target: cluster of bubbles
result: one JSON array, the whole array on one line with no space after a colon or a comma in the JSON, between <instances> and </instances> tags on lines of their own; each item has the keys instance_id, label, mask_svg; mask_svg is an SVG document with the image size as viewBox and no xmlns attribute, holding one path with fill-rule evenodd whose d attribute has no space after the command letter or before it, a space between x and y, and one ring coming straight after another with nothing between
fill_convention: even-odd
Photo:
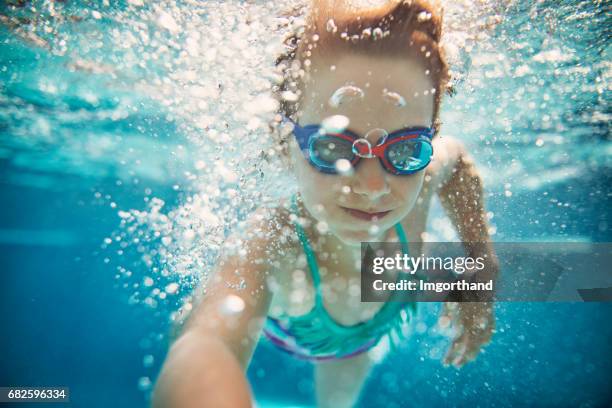
<instances>
[{"instance_id":1,"label":"cluster of bubbles","mask_svg":"<svg viewBox=\"0 0 612 408\"><path fill-rule=\"evenodd\" d=\"M512 191L505 187L508 183L521 190L538 190L569 179L574 179L609 167L609 109L605 100L609 99L612 70L604 7L594 2L568 2L560 5L548 1L500 3L492 8L498 13L480 17L479 21L496 26L491 35L484 36L477 35L464 44L469 54L463 54L470 68L459 93L444 107L443 118L447 133L459 136L468 143L475 156L487 157L479 160L486 180L491 188L501 192L507 197Z\"/></svg>"},{"instance_id":2,"label":"cluster of bubbles","mask_svg":"<svg viewBox=\"0 0 612 408\"><path fill-rule=\"evenodd\" d=\"M139 63L148 74L131 86L134 91L156 101L179 124L181 145L172 149L172 161L180 163L174 186L179 196L179 205L169 205L161 198L148 193L145 208L119 209L120 226L104 243L104 247L113 252L119 246L126 252L136 253L139 261L129 265L119 257L116 276L130 294L129 301L166 315L172 328L169 335L177 335L196 302L195 297L203 293L193 289L205 286L226 238L232 231L243 229L244 218L260 206L273 205L281 195L296 187L288 181L278 157L278 149L270 138L268 126L278 108L278 103L270 94L271 85L281 80L274 66L274 59L282 50L282 39L295 17L278 15L273 4L245 4L241 2L192 1L187 4L167 3L163 6L135 6L117 14L125 23L114 34L119 44L122 37L134 42L128 49L140 58ZM223 301L221 312L228 315L240 313L245 301L234 295ZM146 392L152 386L147 376L139 380L139 388ZM118 69L132 69L130 57L122 56L116 61L129 65ZM153 337L158 341L167 338L168 332Z\"/></svg>"}]
</instances>

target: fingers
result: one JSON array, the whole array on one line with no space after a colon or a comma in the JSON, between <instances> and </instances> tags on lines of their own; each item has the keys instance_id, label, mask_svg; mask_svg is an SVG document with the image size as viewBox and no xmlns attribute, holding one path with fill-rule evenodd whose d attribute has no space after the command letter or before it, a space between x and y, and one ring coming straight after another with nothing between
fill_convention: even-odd
<instances>
[{"instance_id":1,"label":"fingers","mask_svg":"<svg viewBox=\"0 0 612 408\"><path fill-rule=\"evenodd\" d=\"M464 352L453 364L456 368L460 368L467 363L472 361L476 359L477 355L481 352L481 348L484 343L481 341L473 338L467 341L466 347Z\"/></svg>"},{"instance_id":2,"label":"fingers","mask_svg":"<svg viewBox=\"0 0 612 408\"><path fill-rule=\"evenodd\" d=\"M467 363L474 360L480 352L482 347L490 342L495 326L495 320L492 314L492 309L480 304L460 304L458 308L457 304L446 303L438 322L439 326L444 329L452 325L456 327L457 333L443 361L444 366L452 365L458 369Z\"/></svg>"},{"instance_id":3,"label":"fingers","mask_svg":"<svg viewBox=\"0 0 612 408\"><path fill-rule=\"evenodd\" d=\"M481 351L481 348L489 342L492 334L488 331L477 335L467 332L466 332L456 338L451 345L451 346L442 363L446 366L452 365L456 368L460 368L467 363L473 361Z\"/></svg>"},{"instance_id":4,"label":"fingers","mask_svg":"<svg viewBox=\"0 0 612 408\"><path fill-rule=\"evenodd\" d=\"M474 350L472 350L465 353L465 360L463 364L470 362L475 360L477 356L480 352L485 352L480 349L481 348L477 348Z\"/></svg>"},{"instance_id":5,"label":"fingers","mask_svg":"<svg viewBox=\"0 0 612 408\"><path fill-rule=\"evenodd\" d=\"M457 363L461 360L465 353L467 349L468 343L468 335L464 333L455 339L452 344L443 361L444 366L452 365L456 366Z\"/></svg>"}]
</instances>

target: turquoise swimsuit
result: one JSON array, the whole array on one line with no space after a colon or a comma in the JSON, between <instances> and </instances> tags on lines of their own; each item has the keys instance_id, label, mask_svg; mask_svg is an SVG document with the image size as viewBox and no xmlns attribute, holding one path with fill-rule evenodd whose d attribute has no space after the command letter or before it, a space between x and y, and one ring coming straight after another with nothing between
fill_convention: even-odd
<instances>
[{"instance_id":1,"label":"turquoise swimsuit","mask_svg":"<svg viewBox=\"0 0 612 408\"><path fill-rule=\"evenodd\" d=\"M395 333L400 339L403 334L401 328L409 319L409 314L406 309L413 313L417 310L415 303L403 301L394 298L398 292L394 292L391 299L385 303L372 319L349 326L340 323L333 319L325 309L320 286L321 280L316 258L303 229L296 220L295 228L302 245L312 277L315 290L315 305L307 314L299 316L291 316L285 315L278 318L268 317L264 329L264 334L277 346L283 350L303 359L314 360L324 360L348 358L364 352L375 346L386 334ZM408 246L403 227L398 223L395 228L404 252L408 254ZM293 203L294 212L298 212L295 197Z\"/></svg>"}]
</instances>

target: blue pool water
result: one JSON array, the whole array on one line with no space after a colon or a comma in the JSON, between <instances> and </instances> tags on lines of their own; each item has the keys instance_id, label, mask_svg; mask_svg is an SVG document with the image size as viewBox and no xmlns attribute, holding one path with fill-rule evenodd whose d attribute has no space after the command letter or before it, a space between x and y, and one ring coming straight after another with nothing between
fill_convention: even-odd
<instances>
[{"instance_id":1,"label":"blue pool water","mask_svg":"<svg viewBox=\"0 0 612 408\"><path fill-rule=\"evenodd\" d=\"M211 267L215 239L226 232L224 227L208 228L214 221L204 204L194 220L180 212L190 196L202 191L216 203L238 203L225 215L236 224L263 192L275 198L281 190L264 176L254 187L248 181L255 178L250 159L238 160L244 152L217 145L206 135L223 133L222 122L263 133L251 119L233 113L250 109L237 103L246 95L253 98L265 88L230 63L263 38L254 26L241 37L246 8L265 14L264 2L175 2L164 8L127 1L107 6L105 2L26 2L26 7L9 6L16 1L0 4L0 224L0 328L0 386L70 386L72 407L144 407L167 350L172 317L194 279L191 273ZM444 131L465 140L483 172L495 241L577 241L610 242L611 179L610 108L610 8L600 2L514 2L504 7L493 4L484 14L505 17L470 53L469 73L443 109ZM435 324L437 305L422 307L417 331L410 341L377 367L360 400L359 407L481 406L520 407L605 407L612 401L612 303L506 303L496 305L497 333L483 355L460 371L442 367L439 360L449 341L430 329ZM289 358L264 341L257 348L248 375L260 406L314 405L311 365ZM166 243L154 231L161 231L176 240L187 224L202 229L202 245L186 246L203 257L185 257L185 250ZM454 239L438 206L434 207L430 223L433 235L442 239ZM150 276L162 290L181 273L179 295L161 297L144 283ZM139 225L125 221L125 213L136 209L149 217ZM218 57L193 45L200 41L218 44ZM246 132L243 149L254 149L263 143ZM248 58L256 75L264 71L256 53ZM167 219L150 218L161 199ZM208 39L197 37L195 31L216 30ZM247 81L254 91L241 90L239 81ZM176 27L196 27L178 32Z\"/></svg>"}]
</instances>

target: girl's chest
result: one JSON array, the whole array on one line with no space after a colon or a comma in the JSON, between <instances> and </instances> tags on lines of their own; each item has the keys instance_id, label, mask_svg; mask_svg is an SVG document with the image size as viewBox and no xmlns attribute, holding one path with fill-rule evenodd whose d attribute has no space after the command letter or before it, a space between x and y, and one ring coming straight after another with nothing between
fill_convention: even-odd
<instances>
[{"instance_id":1,"label":"girl's chest","mask_svg":"<svg viewBox=\"0 0 612 408\"><path fill-rule=\"evenodd\" d=\"M359 263L324 254L315 254L320 278L320 283L316 285L302 249L298 246L288 253L281 265L274 273L272 277L274 294L269 313L270 316L279 317L283 315L296 316L304 315L311 311L315 305L318 296L328 314L339 323L346 325L351 325L371 319L385 303L379 302L361 302L361 290L360 267ZM429 203L421 201L406 218L401 222L412 249L418 249L425 229Z\"/></svg>"}]
</instances>

